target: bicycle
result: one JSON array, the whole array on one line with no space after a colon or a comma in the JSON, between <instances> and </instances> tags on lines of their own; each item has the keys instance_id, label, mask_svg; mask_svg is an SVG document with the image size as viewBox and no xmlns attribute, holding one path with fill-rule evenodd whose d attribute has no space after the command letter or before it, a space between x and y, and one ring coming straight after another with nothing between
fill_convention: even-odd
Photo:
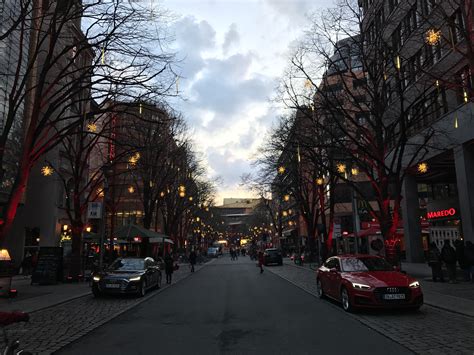
<instances>
[{"instance_id":1,"label":"bicycle","mask_svg":"<svg viewBox=\"0 0 474 355\"><path fill-rule=\"evenodd\" d=\"M31 353L26 351L22 350L17 351L20 346L19 340L9 341L7 333L5 327L12 324L20 322L29 322L29 314L22 312L0 312L0 325L2 329L4 341L6 345L5 349L0 353L3 355L31 355Z\"/></svg>"}]
</instances>

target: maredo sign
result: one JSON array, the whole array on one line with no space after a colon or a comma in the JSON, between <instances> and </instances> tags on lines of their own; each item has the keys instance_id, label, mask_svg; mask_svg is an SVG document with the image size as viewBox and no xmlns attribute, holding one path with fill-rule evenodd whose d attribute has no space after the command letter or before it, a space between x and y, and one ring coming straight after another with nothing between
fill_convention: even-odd
<instances>
[{"instance_id":1,"label":"maredo sign","mask_svg":"<svg viewBox=\"0 0 474 355\"><path fill-rule=\"evenodd\" d=\"M449 209L427 212L427 218L430 219L454 216L456 213L456 209L454 208L449 208Z\"/></svg>"}]
</instances>

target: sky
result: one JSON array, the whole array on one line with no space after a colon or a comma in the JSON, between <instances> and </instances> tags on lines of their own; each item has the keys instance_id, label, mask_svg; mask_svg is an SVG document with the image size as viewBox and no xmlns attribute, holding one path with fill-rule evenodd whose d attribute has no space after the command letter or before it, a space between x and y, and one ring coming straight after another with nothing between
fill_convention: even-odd
<instances>
[{"instance_id":1,"label":"sky","mask_svg":"<svg viewBox=\"0 0 474 355\"><path fill-rule=\"evenodd\" d=\"M172 104L185 118L192 132L196 151L207 167L210 179L220 178L215 202L219 205L224 197L251 197L251 193L241 186L241 175L252 172L251 163L270 128L280 112L270 100L274 93L278 80L287 65L291 47L309 26L306 14L330 6L333 0L161 0L161 6L171 11L175 19L171 29L175 40L173 46L180 60L177 69L180 78L178 88L182 98Z\"/></svg>"}]
</instances>

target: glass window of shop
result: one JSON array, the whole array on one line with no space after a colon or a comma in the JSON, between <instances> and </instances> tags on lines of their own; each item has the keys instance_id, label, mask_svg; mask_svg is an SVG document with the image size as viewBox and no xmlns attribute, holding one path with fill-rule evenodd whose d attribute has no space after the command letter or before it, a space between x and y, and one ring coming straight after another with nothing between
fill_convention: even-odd
<instances>
[{"instance_id":1,"label":"glass window of shop","mask_svg":"<svg viewBox=\"0 0 474 355\"><path fill-rule=\"evenodd\" d=\"M439 184L434 184L428 185L427 192L427 197L432 200L442 200L454 197L458 196L457 195L457 188L456 184L452 183L437 183Z\"/></svg>"}]
</instances>

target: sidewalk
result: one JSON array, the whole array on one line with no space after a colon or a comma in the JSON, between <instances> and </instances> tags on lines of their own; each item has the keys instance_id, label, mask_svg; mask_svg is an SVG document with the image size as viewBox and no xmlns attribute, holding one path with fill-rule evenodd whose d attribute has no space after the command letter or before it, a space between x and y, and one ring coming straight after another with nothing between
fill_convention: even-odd
<instances>
[{"instance_id":1,"label":"sidewalk","mask_svg":"<svg viewBox=\"0 0 474 355\"><path fill-rule=\"evenodd\" d=\"M91 294L91 290L88 282L66 283L59 283L55 285L31 285L31 281L30 276L14 276L12 280L12 289L16 289L18 293L16 297L12 298L0 298L0 311L22 311L30 313L66 302L71 300ZM178 264L187 269L188 264ZM163 278L165 277L163 271Z\"/></svg>"},{"instance_id":2,"label":"sidewalk","mask_svg":"<svg viewBox=\"0 0 474 355\"><path fill-rule=\"evenodd\" d=\"M17 290L18 294L16 298L0 298L0 311L11 311L18 310L26 312L32 312L52 306L80 297L90 294L90 288L88 282L72 283L59 283L55 285L31 285L31 281L29 276L14 276L12 282L12 288Z\"/></svg>"},{"instance_id":3,"label":"sidewalk","mask_svg":"<svg viewBox=\"0 0 474 355\"><path fill-rule=\"evenodd\" d=\"M469 282L460 282L456 284L442 283L438 282L436 283L431 281L431 270L427 264L409 263L402 263L402 270L406 271L408 275L415 277L420 281L424 295L425 304L453 312L469 316L474 317L474 284ZM285 258L283 264L305 269L309 271L314 272L308 264L301 266L295 264L292 260Z\"/></svg>"}]
</instances>

